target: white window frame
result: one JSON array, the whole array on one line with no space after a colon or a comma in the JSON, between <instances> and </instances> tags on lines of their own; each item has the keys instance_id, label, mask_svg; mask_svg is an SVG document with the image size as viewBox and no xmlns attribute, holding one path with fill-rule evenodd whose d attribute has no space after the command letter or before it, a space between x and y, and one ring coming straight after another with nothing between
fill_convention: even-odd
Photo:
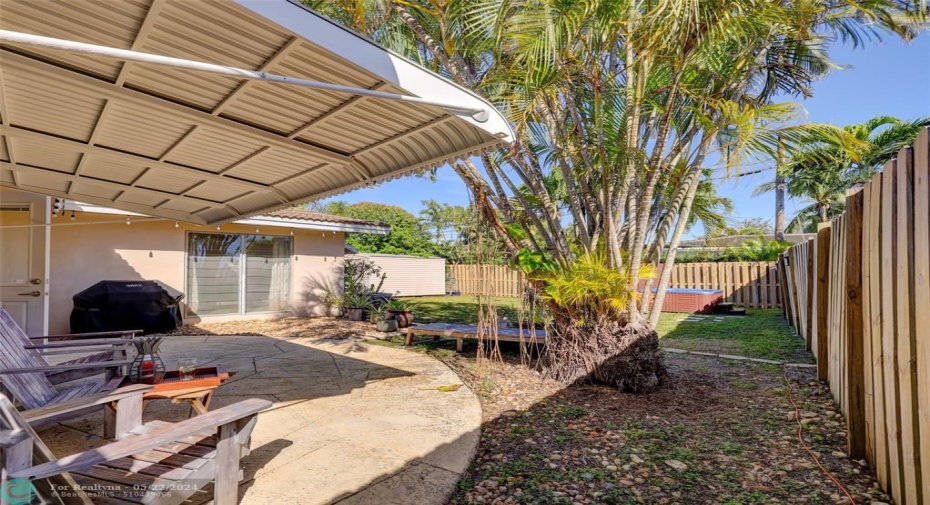
<instances>
[{"instance_id":1,"label":"white window frame","mask_svg":"<svg viewBox=\"0 0 930 505\"><path fill-rule=\"evenodd\" d=\"M288 286L289 300L293 295L293 289L295 254L295 236L279 234L257 233L240 233L217 231L202 231L186 230L184 244L184 285L186 292L190 292L189 286L190 242L192 235L237 235L243 242L238 257L240 265L239 278L239 295L237 312L233 313L213 314L202 314L194 312L190 309L190 303L187 303L187 312L201 318L237 316L245 316L267 314L278 314L290 312L289 310L250 312L246 312L246 273L247 269L244 236L266 236L290 239L289 270Z\"/></svg>"}]
</instances>

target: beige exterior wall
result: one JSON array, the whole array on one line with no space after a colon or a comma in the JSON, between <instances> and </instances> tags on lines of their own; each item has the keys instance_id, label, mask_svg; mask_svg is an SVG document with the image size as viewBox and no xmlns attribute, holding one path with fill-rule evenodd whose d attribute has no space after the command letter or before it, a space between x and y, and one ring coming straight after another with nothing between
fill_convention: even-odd
<instances>
[{"instance_id":1,"label":"beige exterior wall","mask_svg":"<svg viewBox=\"0 0 930 505\"><path fill-rule=\"evenodd\" d=\"M387 276L381 290L383 292L391 293L401 296L420 296L445 295L445 260L441 258L429 258L399 255L360 253L353 256L367 258L378 265Z\"/></svg>"},{"instance_id":2,"label":"beige exterior wall","mask_svg":"<svg viewBox=\"0 0 930 505\"><path fill-rule=\"evenodd\" d=\"M224 225L219 229L180 224L177 228L174 222L134 217L127 227L122 216L78 212L73 226L68 216L54 219L51 236L49 303L49 333L68 332L73 295L101 280L156 280L172 293L185 293L186 249L187 232L255 233L256 227L244 225ZM291 304L293 313L300 315L323 315L326 310L320 302L326 289L340 286L341 262L344 251L344 233L336 233L295 229L293 239ZM274 316L280 313L243 316L206 316L202 321L212 321ZM289 236L291 228L262 226L260 234ZM185 322L199 322L198 318L186 318Z\"/></svg>"}]
</instances>

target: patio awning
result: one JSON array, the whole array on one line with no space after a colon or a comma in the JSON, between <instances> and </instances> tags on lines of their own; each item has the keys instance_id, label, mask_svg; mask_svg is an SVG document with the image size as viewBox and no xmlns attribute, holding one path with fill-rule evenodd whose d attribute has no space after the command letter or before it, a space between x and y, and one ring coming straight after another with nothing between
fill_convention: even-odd
<instances>
[{"instance_id":1,"label":"patio awning","mask_svg":"<svg viewBox=\"0 0 930 505\"><path fill-rule=\"evenodd\" d=\"M218 224L318 199L434 167L510 143L513 134L506 120L479 96L400 57L300 5L286 0L166 1L80 1L50 4L29 0L4 0L0 6L0 29L207 63L360 89L358 93L306 87L11 42L0 47L0 185L150 215L199 224ZM418 98L417 104L361 94L366 90Z\"/></svg>"}]
</instances>

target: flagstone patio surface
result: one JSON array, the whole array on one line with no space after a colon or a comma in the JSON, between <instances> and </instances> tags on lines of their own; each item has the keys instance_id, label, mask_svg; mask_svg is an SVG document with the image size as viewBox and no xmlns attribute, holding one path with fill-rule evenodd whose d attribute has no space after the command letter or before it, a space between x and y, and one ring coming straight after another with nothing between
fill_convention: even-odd
<instances>
[{"instance_id":1,"label":"flagstone patio surface","mask_svg":"<svg viewBox=\"0 0 930 505\"><path fill-rule=\"evenodd\" d=\"M240 486L241 504L443 504L473 456L479 439L481 412L477 397L464 385L456 391L440 391L438 387L462 383L458 376L441 362L420 353L367 344L358 337L344 339L278 338L263 336L172 336L162 344L162 355L169 369L176 368L178 357L198 357L198 366L221 365L237 374L217 391L211 410L249 398L264 398L273 402L273 408L261 414L252 438L252 453L242 460L245 477ZM59 457L102 444L102 414L96 413L43 430L40 434ZM182 420L188 416L189 407L156 400L147 406L143 419Z\"/></svg>"}]
</instances>

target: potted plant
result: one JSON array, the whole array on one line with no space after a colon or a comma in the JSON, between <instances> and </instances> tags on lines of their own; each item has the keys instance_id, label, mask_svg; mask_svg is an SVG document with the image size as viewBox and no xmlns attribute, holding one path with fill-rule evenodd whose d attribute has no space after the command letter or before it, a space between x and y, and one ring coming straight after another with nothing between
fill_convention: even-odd
<instances>
[{"instance_id":1,"label":"potted plant","mask_svg":"<svg viewBox=\"0 0 930 505\"><path fill-rule=\"evenodd\" d=\"M384 314L375 314L371 317L373 317L376 327L379 331L386 332L393 332L398 330L398 324L397 320L391 319L387 319Z\"/></svg>"},{"instance_id":2,"label":"potted plant","mask_svg":"<svg viewBox=\"0 0 930 505\"><path fill-rule=\"evenodd\" d=\"M336 292L331 289L327 289L325 294L322 299L322 301L326 308L327 315L340 317L340 316L344 315L345 304L344 297L341 293Z\"/></svg>"},{"instance_id":3,"label":"potted plant","mask_svg":"<svg viewBox=\"0 0 930 505\"><path fill-rule=\"evenodd\" d=\"M366 317L366 313L370 308L370 304L366 293L351 292L343 294L341 302L343 307L342 308L345 313L347 318L352 321L364 321Z\"/></svg>"},{"instance_id":4,"label":"potted plant","mask_svg":"<svg viewBox=\"0 0 930 505\"><path fill-rule=\"evenodd\" d=\"M343 290L340 300L340 307L348 319L355 321L365 321L368 317L368 312L373 311L372 294L379 292L385 280L386 276L376 264L366 259L347 259L343 266ZM375 279L376 283L369 283L371 279Z\"/></svg>"},{"instance_id":5,"label":"potted plant","mask_svg":"<svg viewBox=\"0 0 930 505\"><path fill-rule=\"evenodd\" d=\"M413 322L414 318L409 304L398 299L391 299L385 306L385 318L397 321L398 328L405 328L410 326Z\"/></svg>"}]
</instances>

